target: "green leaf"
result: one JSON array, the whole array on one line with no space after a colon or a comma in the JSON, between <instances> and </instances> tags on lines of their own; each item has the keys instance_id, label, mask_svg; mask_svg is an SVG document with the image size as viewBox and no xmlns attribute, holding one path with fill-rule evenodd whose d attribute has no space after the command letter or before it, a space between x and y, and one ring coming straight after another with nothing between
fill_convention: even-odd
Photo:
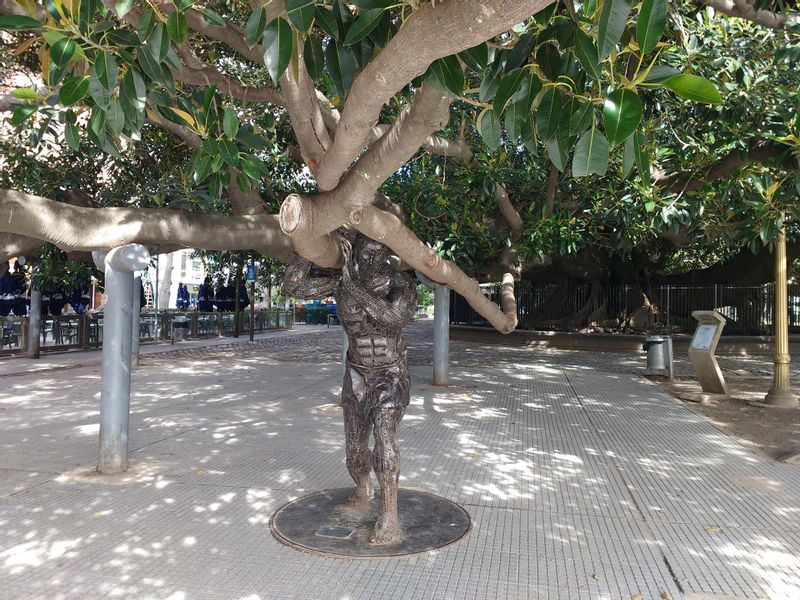
<instances>
[{"instance_id":1,"label":"green leaf","mask_svg":"<svg viewBox=\"0 0 800 600\"><path fill-rule=\"evenodd\" d=\"M584 33L580 29L576 29L575 36L575 53L583 68L589 76L596 80L600 80L602 71L599 65L597 48L592 40Z\"/></svg>"},{"instance_id":2,"label":"green leaf","mask_svg":"<svg viewBox=\"0 0 800 600\"><path fill-rule=\"evenodd\" d=\"M340 33L338 25L332 11L322 6L317 6L315 9L315 20L322 30L335 40L340 42Z\"/></svg>"},{"instance_id":3,"label":"green leaf","mask_svg":"<svg viewBox=\"0 0 800 600\"><path fill-rule=\"evenodd\" d=\"M134 0L117 0L115 4L115 10L119 18L123 17L130 11L133 6Z\"/></svg>"},{"instance_id":4,"label":"green leaf","mask_svg":"<svg viewBox=\"0 0 800 600\"><path fill-rule=\"evenodd\" d=\"M654 65L647 74L642 83L648 85L653 85L661 83L667 79L682 74L679 70L673 67L666 65Z\"/></svg>"},{"instance_id":5,"label":"green leaf","mask_svg":"<svg viewBox=\"0 0 800 600\"><path fill-rule=\"evenodd\" d=\"M238 148L234 142L230 140L222 140L219 145L220 152L225 162L229 165L234 167L238 165L240 156Z\"/></svg>"},{"instance_id":6,"label":"green leaf","mask_svg":"<svg viewBox=\"0 0 800 600\"><path fill-rule=\"evenodd\" d=\"M631 135L625 140L623 148L623 163L622 176L625 180L630 174L635 162L635 151L634 147L635 141L635 135Z\"/></svg>"},{"instance_id":7,"label":"green leaf","mask_svg":"<svg viewBox=\"0 0 800 600\"><path fill-rule=\"evenodd\" d=\"M320 79L324 72L324 55L322 46L319 40L315 36L310 36L305 40L304 51L304 60L311 79L315 81Z\"/></svg>"},{"instance_id":8,"label":"green leaf","mask_svg":"<svg viewBox=\"0 0 800 600\"><path fill-rule=\"evenodd\" d=\"M537 42L537 37L531 33L529 31L521 36L512 50L508 54L505 65L506 70L510 71L527 63L531 53Z\"/></svg>"},{"instance_id":9,"label":"green leaf","mask_svg":"<svg viewBox=\"0 0 800 600\"><path fill-rule=\"evenodd\" d=\"M112 98L110 105L106 111L106 123L112 135L119 135L123 130L125 123L125 116L121 104L117 98Z\"/></svg>"},{"instance_id":10,"label":"green leaf","mask_svg":"<svg viewBox=\"0 0 800 600\"><path fill-rule=\"evenodd\" d=\"M4 14L0 16L0 29L11 30L19 30L34 29L43 27L43 24L39 21L31 17L22 15L12 15Z\"/></svg>"},{"instance_id":11,"label":"green leaf","mask_svg":"<svg viewBox=\"0 0 800 600\"><path fill-rule=\"evenodd\" d=\"M522 68L517 68L503 76L494 99L493 105L493 109L497 115L501 114L511 99L515 94L523 83L527 83L526 76L527 71Z\"/></svg>"},{"instance_id":12,"label":"green leaf","mask_svg":"<svg viewBox=\"0 0 800 600\"><path fill-rule=\"evenodd\" d=\"M556 81L560 73L561 67L561 57L556 47L552 44L547 43L540 46L536 54L536 60L545 75L552 81Z\"/></svg>"},{"instance_id":13,"label":"green leaf","mask_svg":"<svg viewBox=\"0 0 800 600\"><path fill-rule=\"evenodd\" d=\"M68 64L75 53L77 45L75 41L69 38L60 38L51 48L50 53L51 59L56 65L61 66Z\"/></svg>"},{"instance_id":14,"label":"green leaf","mask_svg":"<svg viewBox=\"0 0 800 600\"><path fill-rule=\"evenodd\" d=\"M205 8L201 7L197 9L200 11L203 16L204 20L208 23L220 27L224 27L227 25L223 17L217 13L212 10Z\"/></svg>"},{"instance_id":15,"label":"green leaf","mask_svg":"<svg viewBox=\"0 0 800 600\"><path fill-rule=\"evenodd\" d=\"M224 110L222 122L223 126L223 130L228 138L231 139L235 139L239 128L239 121L235 110L229 107Z\"/></svg>"},{"instance_id":16,"label":"green leaf","mask_svg":"<svg viewBox=\"0 0 800 600\"><path fill-rule=\"evenodd\" d=\"M102 148L102 142L105 137L105 112L97 107L96 106L93 110L88 124L90 133L94 135L94 141Z\"/></svg>"},{"instance_id":17,"label":"green leaf","mask_svg":"<svg viewBox=\"0 0 800 600\"><path fill-rule=\"evenodd\" d=\"M327 68L332 82L342 97L346 96L353 81L355 74L355 61L353 56L347 49L338 47L336 43L329 43L325 51Z\"/></svg>"},{"instance_id":18,"label":"green leaf","mask_svg":"<svg viewBox=\"0 0 800 600\"><path fill-rule=\"evenodd\" d=\"M634 135L634 157L638 172L643 182L649 185L651 181L650 175L649 158L647 151L643 148L646 142L645 136L641 132L637 131Z\"/></svg>"},{"instance_id":19,"label":"green leaf","mask_svg":"<svg viewBox=\"0 0 800 600\"><path fill-rule=\"evenodd\" d=\"M538 156L538 144L535 129L533 125L529 113L528 118L524 119L521 130L521 136L526 149L533 156Z\"/></svg>"},{"instance_id":20,"label":"green leaf","mask_svg":"<svg viewBox=\"0 0 800 600\"><path fill-rule=\"evenodd\" d=\"M89 80L88 90L89 94L99 108L104 110L109 106L111 98L111 93L98 79L96 71L92 71Z\"/></svg>"},{"instance_id":21,"label":"green leaf","mask_svg":"<svg viewBox=\"0 0 800 600\"><path fill-rule=\"evenodd\" d=\"M121 95L135 110L140 111L145 110L146 100L146 87L143 79L137 70L133 68L129 68L123 79L121 90Z\"/></svg>"},{"instance_id":22,"label":"green leaf","mask_svg":"<svg viewBox=\"0 0 800 600\"><path fill-rule=\"evenodd\" d=\"M464 85L464 74L460 63L455 55L450 55L434 61L430 66L430 71L435 75L435 81L430 81L435 85L437 81L440 87L458 97L462 93Z\"/></svg>"},{"instance_id":23,"label":"green leaf","mask_svg":"<svg viewBox=\"0 0 800 600\"><path fill-rule=\"evenodd\" d=\"M500 84L502 72L500 65L494 65L488 68L488 73L484 73L479 90L479 100L482 102L487 102L492 100L495 96Z\"/></svg>"},{"instance_id":24,"label":"green leaf","mask_svg":"<svg viewBox=\"0 0 800 600\"><path fill-rule=\"evenodd\" d=\"M116 60L112 54L103 52L96 57L94 68L98 80L103 87L108 90L112 90L116 84L118 73L118 66Z\"/></svg>"},{"instance_id":25,"label":"green leaf","mask_svg":"<svg viewBox=\"0 0 800 600\"><path fill-rule=\"evenodd\" d=\"M12 125L17 126L21 124L33 114L37 111L38 107L34 105L22 105L14 108L12 114L11 121Z\"/></svg>"},{"instance_id":26,"label":"green leaf","mask_svg":"<svg viewBox=\"0 0 800 600\"><path fill-rule=\"evenodd\" d=\"M663 33L665 28L667 13L667 0L643 0L641 8L637 19L636 32L636 37L642 54L646 54L655 48Z\"/></svg>"},{"instance_id":27,"label":"green leaf","mask_svg":"<svg viewBox=\"0 0 800 600\"><path fill-rule=\"evenodd\" d=\"M641 101L635 92L626 88L621 88L610 93L604 103L603 114L604 126L610 142L612 146L619 144L630 136L636 129L641 121L642 113Z\"/></svg>"},{"instance_id":28,"label":"green leaf","mask_svg":"<svg viewBox=\"0 0 800 600\"><path fill-rule=\"evenodd\" d=\"M197 158L194 163L192 171L192 176L195 183L199 183L205 180L209 173L211 164L212 157L202 152Z\"/></svg>"},{"instance_id":29,"label":"green leaf","mask_svg":"<svg viewBox=\"0 0 800 600\"><path fill-rule=\"evenodd\" d=\"M523 125L525 120L529 114L529 110L524 106L525 102L515 102L507 106L504 120L507 133L510 140L515 141L522 136Z\"/></svg>"},{"instance_id":30,"label":"green leaf","mask_svg":"<svg viewBox=\"0 0 800 600\"><path fill-rule=\"evenodd\" d=\"M262 137L262 135L257 134L248 126L244 126L239 129L236 138L237 140L249 148L256 149L264 149L269 147L269 142Z\"/></svg>"},{"instance_id":31,"label":"green leaf","mask_svg":"<svg viewBox=\"0 0 800 600\"><path fill-rule=\"evenodd\" d=\"M155 61L159 64L164 61L168 53L170 45L170 37L163 23L159 23L154 27L153 31L147 39L145 46Z\"/></svg>"},{"instance_id":32,"label":"green leaf","mask_svg":"<svg viewBox=\"0 0 800 600\"><path fill-rule=\"evenodd\" d=\"M298 31L304 33L309 30L314 20L315 10L315 0L285 0L285 8L289 19Z\"/></svg>"},{"instance_id":33,"label":"green leaf","mask_svg":"<svg viewBox=\"0 0 800 600\"><path fill-rule=\"evenodd\" d=\"M501 124L495 112L490 108L486 108L479 114L477 125L480 133L484 141L489 148L495 149L499 146L501 134Z\"/></svg>"},{"instance_id":34,"label":"green leaf","mask_svg":"<svg viewBox=\"0 0 800 600\"><path fill-rule=\"evenodd\" d=\"M356 43L365 38L378 24L383 14L383 9L364 10L355 20L346 33L344 41L344 45L351 45Z\"/></svg>"},{"instance_id":35,"label":"green leaf","mask_svg":"<svg viewBox=\"0 0 800 600\"><path fill-rule=\"evenodd\" d=\"M580 104L575 111L571 113L570 117L569 132L568 130L570 136L578 135L593 125L594 107L590 102L585 104Z\"/></svg>"},{"instance_id":36,"label":"green leaf","mask_svg":"<svg viewBox=\"0 0 800 600\"><path fill-rule=\"evenodd\" d=\"M163 76L159 63L157 63L149 51L143 49L137 53L137 59L145 75L151 80L157 82L162 82Z\"/></svg>"},{"instance_id":37,"label":"green leaf","mask_svg":"<svg viewBox=\"0 0 800 600\"><path fill-rule=\"evenodd\" d=\"M591 174L603 174L608 170L609 156L609 144L605 137L597 128L593 127L583 135L576 144L572 166L572 173L574 177L580 177L587 176Z\"/></svg>"},{"instance_id":38,"label":"green leaf","mask_svg":"<svg viewBox=\"0 0 800 600\"><path fill-rule=\"evenodd\" d=\"M216 199L221 196L222 188L222 184L221 177L217 174L213 174L210 179L208 186L209 190L209 194L212 198Z\"/></svg>"},{"instance_id":39,"label":"green leaf","mask_svg":"<svg viewBox=\"0 0 800 600\"><path fill-rule=\"evenodd\" d=\"M258 182L263 176L269 173L268 167L257 157L251 154L245 153L240 154L240 166L246 175L251 179Z\"/></svg>"},{"instance_id":40,"label":"green leaf","mask_svg":"<svg viewBox=\"0 0 800 600\"><path fill-rule=\"evenodd\" d=\"M168 16L166 25L169 36L177 45L182 45L188 38L189 33L186 18L182 12L174 11Z\"/></svg>"},{"instance_id":41,"label":"green leaf","mask_svg":"<svg viewBox=\"0 0 800 600\"><path fill-rule=\"evenodd\" d=\"M631 10L631 4L630 0L605 0L600 15L598 27L598 37L599 59L604 60L612 51L621 37L625 29L626 22Z\"/></svg>"},{"instance_id":42,"label":"green leaf","mask_svg":"<svg viewBox=\"0 0 800 600\"><path fill-rule=\"evenodd\" d=\"M562 95L555 88L551 87L544 94L536 111L536 124L540 139L547 141L554 137L557 131L563 103Z\"/></svg>"},{"instance_id":43,"label":"green leaf","mask_svg":"<svg viewBox=\"0 0 800 600\"><path fill-rule=\"evenodd\" d=\"M153 11L149 9L143 10L143 12L136 27L138 38L139 36L140 41L144 43L154 31L155 27L158 22Z\"/></svg>"},{"instance_id":44,"label":"green leaf","mask_svg":"<svg viewBox=\"0 0 800 600\"><path fill-rule=\"evenodd\" d=\"M266 27L266 18L267 16L265 8L262 7L257 10L253 11L249 17L245 27L245 40L249 47L253 47L258 43L262 36Z\"/></svg>"},{"instance_id":45,"label":"green leaf","mask_svg":"<svg viewBox=\"0 0 800 600\"><path fill-rule=\"evenodd\" d=\"M343 0L333 0L332 12L338 27L341 39L344 39L354 19L353 15L349 8L348 4Z\"/></svg>"},{"instance_id":46,"label":"green leaf","mask_svg":"<svg viewBox=\"0 0 800 600\"><path fill-rule=\"evenodd\" d=\"M280 17L278 17L271 22L264 30L263 39L264 57L266 66L271 77L276 84L289 65L291 59L293 46L293 36L291 27L287 21Z\"/></svg>"},{"instance_id":47,"label":"green leaf","mask_svg":"<svg viewBox=\"0 0 800 600\"><path fill-rule=\"evenodd\" d=\"M28 101L37 100L38 96L37 92L33 89L29 88L18 88L11 91L10 95L15 98L21 100Z\"/></svg>"},{"instance_id":48,"label":"green leaf","mask_svg":"<svg viewBox=\"0 0 800 600\"><path fill-rule=\"evenodd\" d=\"M476 46L462 51L459 55L468 67L479 73L487 66L489 56L487 43L483 43Z\"/></svg>"},{"instance_id":49,"label":"green leaf","mask_svg":"<svg viewBox=\"0 0 800 600\"><path fill-rule=\"evenodd\" d=\"M70 106L80 101L87 95L89 88L89 76L83 76L81 77L71 77L62 85L59 91L59 99L64 106Z\"/></svg>"},{"instance_id":50,"label":"green leaf","mask_svg":"<svg viewBox=\"0 0 800 600\"><path fill-rule=\"evenodd\" d=\"M79 132L76 126L71 123L67 123L65 127L65 135L68 146L74 151L78 151L80 147L80 137Z\"/></svg>"},{"instance_id":51,"label":"green leaf","mask_svg":"<svg viewBox=\"0 0 800 600\"><path fill-rule=\"evenodd\" d=\"M565 169L568 156L566 149L563 146L560 136L554 136L545 142L545 147L549 158L552 163L559 171L563 173Z\"/></svg>"},{"instance_id":52,"label":"green leaf","mask_svg":"<svg viewBox=\"0 0 800 600\"><path fill-rule=\"evenodd\" d=\"M670 78L664 81L662 85L667 88L675 92L679 97L698 102L708 104L722 104L722 98L716 87L708 80L702 77L690 74L683 74Z\"/></svg>"}]
</instances>

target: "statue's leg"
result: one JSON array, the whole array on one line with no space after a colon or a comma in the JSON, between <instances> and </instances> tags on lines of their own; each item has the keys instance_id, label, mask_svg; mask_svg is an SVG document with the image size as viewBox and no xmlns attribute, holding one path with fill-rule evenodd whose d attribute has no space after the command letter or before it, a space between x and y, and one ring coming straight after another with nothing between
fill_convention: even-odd
<instances>
[{"instance_id":1,"label":"statue's leg","mask_svg":"<svg viewBox=\"0 0 800 600\"><path fill-rule=\"evenodd\" d=\"M372 457L368 445L372 425L369 419L359 415L357 410L346 405L343 408L345 424L346 462L348 471L356 485L356 489L346 503L351 506L360 506L369 501L373 496L373 489L370 480L370 476Z\"/></svg>"},{"instance_id":2,"label":"statue's leg","mask_svg":"<svg viewBox=\"0 0 800 600\"><path fill-rule=\"evenodd\" d=\"M351 506L359 506L369 501L374 494L370 480L370 473L372 465L372 457L369 448L369 439L372 427L372 422L360 409L360 397L366 393L364 382L360 374L347 366L342 393L342 401L345 431L346 455L346 465L349 473L356 485L356 490L345 503Z\"/></svg>"},{"instance_id":3,"label":"statue's leg","mask_svg":"<svg viewBox=\"0 0 800 600\"><path fill-rule=\"evenodd\" d=\"M402 538L402 532L399 522L397 500L400 465L400 457L396 442L396 434L397 426L403 417L404 407L401 403L397 406L387 407L376 407L372 414L375 440L373 457L375 470L382 493L381 512L370 539L371 544L387 544L395 542Z\"/></svg>"}]
</instances>

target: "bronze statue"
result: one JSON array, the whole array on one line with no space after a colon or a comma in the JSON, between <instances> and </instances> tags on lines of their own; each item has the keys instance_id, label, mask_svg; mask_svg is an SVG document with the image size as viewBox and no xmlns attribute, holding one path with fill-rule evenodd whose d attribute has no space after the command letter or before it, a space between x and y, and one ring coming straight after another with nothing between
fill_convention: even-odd
<instances>
[{"instance_id":1,"label":"bronze statue","mask_svg":"<svg viewBox=\"0 0 800 600\"><path fill-rule=\"evenodd\" d=\"M349 345L341 399L344 415L347 468L356 485L355 491L346 503L353 508L366 507L373 495L369 471L374 468L381 490L381 512L370 538L372 544L390 544L403 538L398 518L397 497L400 461L396 440L396 429L410 400L408 366L402 336L402 328L412 320L416 304L416 290L413 276L407 272L396 272L389 263L390 251L386 246L358 233L344 241L346 263L341 270L319 269L303 258L297 256L287 269L284 282L286 293L300 298L317 299L333 296L337 303L337 314L348 338ZM370 453L369 440L371 430L374 434L374 449Z\"/></svg>"}]
</instances>

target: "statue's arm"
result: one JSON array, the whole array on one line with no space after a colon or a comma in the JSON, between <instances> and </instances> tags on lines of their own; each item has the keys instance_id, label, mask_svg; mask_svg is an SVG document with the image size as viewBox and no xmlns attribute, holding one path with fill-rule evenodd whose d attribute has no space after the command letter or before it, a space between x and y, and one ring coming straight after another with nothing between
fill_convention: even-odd
<instances>
[{"instance_id":1,"label":"statue's arm","mask_svg":"<svg viewBox=\"0 0 800 600\"><path fill-rule=\"evenodd\" d=\"M392 277L391 289L387 298L383 298L370 294L369 301L362 302L361 308L376 322L387 326L405 325L413 319L417 299L414 279L407 273L395 273Z\"/></svg>"},{"instance_id":2,"label":"statue's arm","mask_svg":"<svg viewBox=\"0 0 800 600\"><path fill-rule=\"evenodd\" d=\"M324 269L318 269L309 261L297 255L288 266L284 276L284 291L287 296L305 299L323 299L334 295L337 289L339 278L336 270Z\"/></svg>"}]
</instances>

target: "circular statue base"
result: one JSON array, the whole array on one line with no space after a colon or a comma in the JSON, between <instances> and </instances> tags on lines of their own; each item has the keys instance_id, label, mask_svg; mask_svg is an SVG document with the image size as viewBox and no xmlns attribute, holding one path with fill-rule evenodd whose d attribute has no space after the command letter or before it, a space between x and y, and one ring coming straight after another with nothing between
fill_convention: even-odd
<instances>
[{"instance_id":1,"label":"circular statue base","mask_svg":"<svg viewBox=\"0 0 800 600\"><path fill-rule=\"evenodd\" d=\"M380 492L363 508L353 508L343 505L352 493L354 488L344 488L315 493L287 503L275 512L270 523L271 532L281 542L293 548L327 556L350 558L373 558L406 556L440 548L458 541L468 533L471 527L470 516L463 508L447 499L421 491L399 489L399 515L404 537L397 542L385 545L369 544L369 538L380 511Z\"/></svg>"}]
</instances>

